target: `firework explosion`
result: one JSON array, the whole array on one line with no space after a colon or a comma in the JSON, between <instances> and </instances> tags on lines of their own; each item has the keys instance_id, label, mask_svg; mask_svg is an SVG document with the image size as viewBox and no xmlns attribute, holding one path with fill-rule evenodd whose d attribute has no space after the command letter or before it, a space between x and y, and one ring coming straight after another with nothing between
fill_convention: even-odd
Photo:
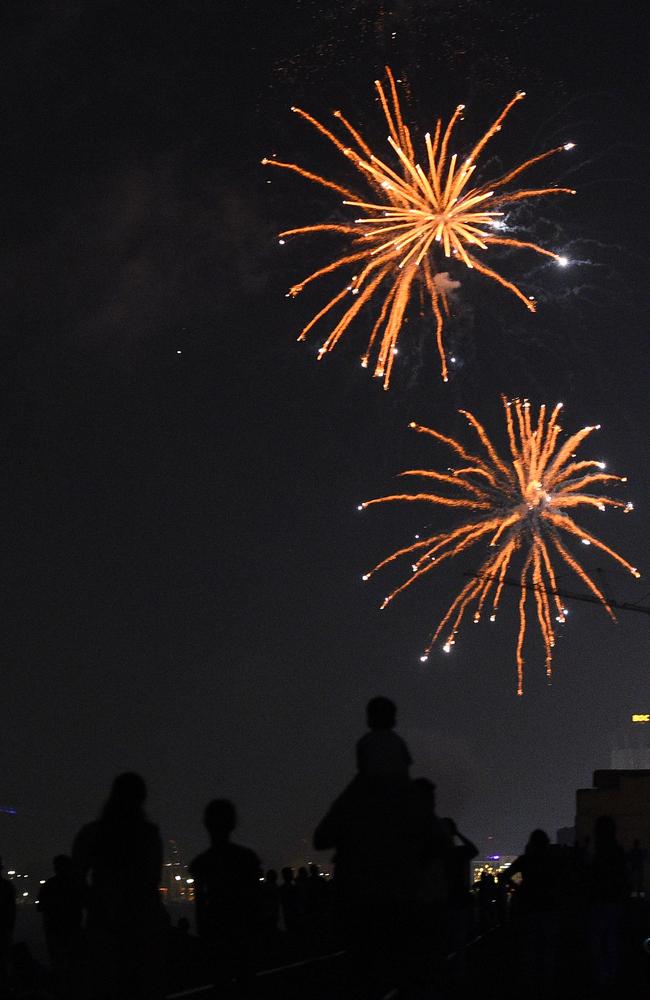
<instances>
[{"instance_id":1,"label":"firework explosion","mask_svg":"<svg viewBox=\"0 0 650 1000\"><path fill-rule=\"evenodd\" d=\"M361 211L361 215L348 223L321 223L286 230L278 235L282 241L289 236L328 232L350 237L350 249L294 285L287 295L296 296L310 283L343 267L357 271L306 325L297 339L304 340L314 326L342 302L344 311L319 349L319 359L334 348L361 310L372 303L378 311L361 364L367 367L374 352L374 373L387 389L407 308L416 294L422 314L429 304L436 321L436 337L443 379L447 381L448 373L443 337L444 317L449 315L448 288L453 286L446 272L440 272L433 255L436 245L447 258L455 258L511 291L533 312L536 302L476 255L494 245L531 250L566 265L567 259L534 243L498 235L504 207L515 202L560 193L576 194L572 189L556 187L503 190L528 168L573 145L569 142L528 159L492 182L471 186L478 159L515 104L526 95L517 93L463 160L449 153L450 141L465 106L459 104L444 130L439 118L432 136L425 133L426 170L417 161L409 127L404 123L395 81L388 67L388 96L380 80L375 83L389 132L388 141L395 158L393 168L377 157L356 129L338 110L333 114L346 132L346 143L300 107L291 109L326 137L359 173L372 193L371 200L296 164L265 158L262 163L291 171L344 197L344 204Z\"/></svg>"},{"instance_id":2,"label":"firework explosion","mask_svg":"<svg viewBox=\"0 0 650 1000\"><path fill-rule=\"evenodd\" d=\"M595 546L638 578L638 570L600 540L580 527L570 512L579 507L632 509L632 504L591 492L609 482L626 482L626 478L604 473L604 462L575 459L577 447L600 425L583 427L560 444L559 403L547 417L546 405L541 406L535 422L528 401L503 399L510 456L501 458L480 422L468 411L460 410L478 436L483 454L470 454L459 442L434 430L411 423L412 428L448 445L462 463L444 473L422 469L408 470L400 475L421 477L454 489L451 496L423 492L391 495L364 502L359 509L394 501L423 502L438 506L461 508L471 512L471 519L452 530L421 538L389 555L362 578L366 581L378 570L403 556L413 559L411 576L384 599L384 609L396 596L447 558L456 557L478 542L488 542L491 552L454 600L437 627L422 659L426 659L434 643L443 634L445 652L449 652L464 616L472 604L474 622L478 622L487 603L493 622L514 554L521 552L524 560L519 576L519 630L516 650L518 694L522 694L527 590L533 590L537 618L545 647L546 671L550 678L555 634L554 622L563 623L567 614L558 591L553 561L558 557L575 572L615 621L605 596L566 546L562 533L578 538L583 544Z\"/></svg>"}]
</instances>

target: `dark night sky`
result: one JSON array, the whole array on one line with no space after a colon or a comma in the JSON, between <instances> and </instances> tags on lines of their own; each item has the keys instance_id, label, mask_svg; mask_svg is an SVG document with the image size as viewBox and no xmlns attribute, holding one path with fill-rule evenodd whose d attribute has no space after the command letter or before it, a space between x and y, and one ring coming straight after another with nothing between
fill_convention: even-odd
<instances>
[{"instance_id":1,"label":"dark night sky","mask_svg":"<svg viewBox=\"0 0 650 1000\"><path fill-rule=\"evenodd\" d=\"M0 805L16 805L17 817L0 816L0 851L13 865L37 864L69 846L77 827L96 813L117 770L140 770L150 785L150 813L188 856L202 844L201 809L209 797L227 795L239 804L241 835L272 865L306 856L311 830L351 772L366 699L379 691L394 697L418 772L438 781L440 808L482 845L517 851L534 825L554 829L572 822L575 789L609 761L609 736L636 710L649 711L646 615L623 614L617 627L592 605L575 603L556 651L554 684L545 685L541 645L530 640L525 698L515 697L513 592L497 626L466 627L452 654L418 662L423 641L476 561L453 566L379 615L386 581L362 586L360 575L419 525L417 511L355 511L359 500L388 491L393 475L413 461L434 465L447 457L406 430L409 419L464 434L456 408L468 404L494 428L500 391L566 403L564 427L603 423L591 452L628 477L635 515L606 514L592 523L645 574L638 585L614 569L604 579L619 599L650 602L646 537L648 480L646 312L647 27L636 4L527 2L516 15L508 2L365 0L335 5L293 0L264 7L241 1L24 0L5 9L2 33L2 363L4 508ZM294 336L322 300L317 291L290 302L285 289L320 260L315 242L278 247L275 232L331 214L336 202L293 177L266 174L258 161L269 153L329 170L329 151L288 112L294 101L319 114L338 106L384 141L371 83L386 60L408 81L415 123L467 102L465 134L473 138L517 88L528 92L493 148L506 165L569 138L576 151L535 178L574 185L580 194L523 216L532 233L578 262L564 271L512 256L502 267L539 297L540 311L532 317L500 288L465 274L448 337L462 364L446 388L440 383L429 328L415 329L388 395L358 365L364 322L340 351L315 365L316 340L297 346Z\"/></svg>"}]
</instances>

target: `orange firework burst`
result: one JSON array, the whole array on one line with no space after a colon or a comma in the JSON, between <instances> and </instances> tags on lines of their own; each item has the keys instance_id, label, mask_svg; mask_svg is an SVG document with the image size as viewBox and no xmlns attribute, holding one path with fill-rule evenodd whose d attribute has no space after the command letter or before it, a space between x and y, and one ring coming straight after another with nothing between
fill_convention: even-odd
<instances>
[{"instance_id":1,"label":"orange firework burst","mask_svg":"<svg viewBox=\"0 0 650 1000\"><path fill-rule=\"evenodd\" d=\"M343 302L343 312L319 350L319 359L336 345L363 307L372 302L379 309L362 362L366 368L374 351L374 375L388 388L399 336L412 295L417 288L421 304L428 300L436 320L436 336L443 380L448 374L443 338L444 315L449 315L447 291L455 286L446 272L440 273L432 255L437 244L447 258L454 257L513 292L532 312L536 304L519 287L488 266L476 253L495 245L532 250L565 265L567 259L534 243L498 235L499 221L507 204L558 193L576 194L572 189L559 187L533 188L505 191L506 186L531 166L574 144L569 142L528 159L492 182L471 186L478 159L515 104L525 96L522 91L516 94L464 159L449 153L450 141L465 106L459 104L445 128L439 118L432 135L425 133L426 167L417 162L410 131L404 122L395 81L388 67L388 97L380 80L375 83L389 132L388 142L396 159L392 168L376 156L354 126L337 110L334 115L346 132L345 142L309 114L296 106L291 109L325 136L359 173L373 194L369 199L296 164L265 158L262 163L288 170L343 196L345 205L361 210L361 215L348 223L322 223L285 230L279 238L300 234L332 232L353 238L350 250L293 285L288 294L296 297L311 281L345 267L357 271L306 325L297 339L304 340L311 329L336 306Z\"/></svg>"},{"instance_id":2,"label":"orange firework burst","mask_svg":"<svg viewBox=\"0 0 650 1000\"><path fill-rule=\"evenodd\" d=\"M546 673L550 677L555 634L553 620L563 623L566 613L558 591L552 557L558 557L569 566L615 619L607 599L565 544L562 533L577 537L583 544L597 547L638 578L639 572L612 549L577 524L569 512L579 507L632 509L632 504L590 492L608 482L626 482L626 478L604 473L604 462L575 459L575 450L600 425L584 427L561 443L558 419L563 404L558 404L548 416L545 404L534 421L529 402L503 398L510 456L501 458L480 422L469 411L461 410L478 436L483 454L472 454L455 440L429 428L412 423L410 427L448 445L461 461L461 465L444 473L422 469L408 470L401 475L418 476L455 489L456 495L447 496L424 492L391 495L367 501L358 508L397 501L420 502L472 511L471 519L457 528L420 539L383 559L363 580L401 556L417 556L412 564L412 575L383 600L382 609L411 584L445 560L457 556L478 542L488 542L491 550L476 575L462 589L441 620L425 652L425 660L435 642L444 633L444 650L449 652L467 609L475 604L473 619L477 623L488 602L494 620L509 566L516 553L522 550L524 562L519 577L519 629L516 653L519 695L523 686L523 646L526 629L526 591L532 589L546 656Z\"/></svg>"}]
</instances>

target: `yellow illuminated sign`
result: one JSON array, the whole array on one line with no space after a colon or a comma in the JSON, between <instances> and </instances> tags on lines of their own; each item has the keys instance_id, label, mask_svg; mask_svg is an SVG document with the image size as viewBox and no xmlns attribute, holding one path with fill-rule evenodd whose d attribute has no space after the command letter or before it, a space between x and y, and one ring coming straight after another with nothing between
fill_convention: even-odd
<instances>
[{"instance_id":1,"label":"yellow illuminated sign","mask_svg":"<svg viewBox=\"0 0 650 1000\"><path fill-rule=\"evenodd\" d=\"M632 714L632 723L650 723L650 714Z\"/></svg>"}]
</instances>

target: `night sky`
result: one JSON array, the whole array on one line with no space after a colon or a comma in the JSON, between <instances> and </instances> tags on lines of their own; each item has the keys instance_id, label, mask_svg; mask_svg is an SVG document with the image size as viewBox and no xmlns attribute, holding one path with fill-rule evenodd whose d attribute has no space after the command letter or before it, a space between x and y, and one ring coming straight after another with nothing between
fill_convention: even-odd
<instances>
[{"instance_id":1,"label":"night sky","mask_svg":"<svg viewBox=\"0 0 650 1000\"><path fill-rule=\"evenodd\" d=\"M354 743L364 730L364 702L378 692L394 698L418 774L438 782L439 807L485 850L519 851L532 828L572 825L576 788L590 784L593 769L608 766L611 736L636 711L650 711L647 615L623 612L615 627L599 607L574 601L556 650L553 685L546 685L541 642L531 631L524 698L515 696L516 591L506 592L498 624L466 625L451 655L418 660L427 636L481 557L477 550L378 613L389 577L363 584L360 575L431 520L415 509L356 510L359 501L391 491L394 475L413 464L444 467L447 453L406 429L411 419L468 439L459 406L471 407L500 441L500 392L565 404L564 428L603 424L584 453L626 476L635 514L607 513L583 520L642 570L638 583L592 551L578 553L615 599L650 604L648 534L647 167L647 27L638 5L606 2L510 3L485 0L250 3L218 0L21 0L3 14L1 200L3 593L0 804L18 815L0 814L0 852L14 867L43 866L97 813L118 770L137 769L150 784L149 814L188 858L203 845L202 808L210 797L232 796L241 815L238 836L273 866L307 857L313 826L354 770ZM271 153L350 181L325 142L288 111L293 102L320 116L339 106L381 148L385 132L372 83L388 61L409 91L409 120L425 132L434 117L467 103L462 134L470 144L518 88L527 90L486 158L495 172L562 141L575 141L576 150L536 169L531 181L575 186L576 198L550 199L521 211L522 230L573 260L564 270L525 254L494 255L494 262L540 301L536 316L491 281L449 268L462 281L446 336L458 363L447 386L441 383L430 321L411 321L389 394L358 365L370 322L362 316L339 349L317 365L318 336L296 345L296 334L325 299L317 287L294 300L284 298L289 286L324 260L317 239L278 246L279 229L338 216L338 197L259 164ZM580 592L581 584L562 571L560 584Z\"/></svg>"}]
</instances>

